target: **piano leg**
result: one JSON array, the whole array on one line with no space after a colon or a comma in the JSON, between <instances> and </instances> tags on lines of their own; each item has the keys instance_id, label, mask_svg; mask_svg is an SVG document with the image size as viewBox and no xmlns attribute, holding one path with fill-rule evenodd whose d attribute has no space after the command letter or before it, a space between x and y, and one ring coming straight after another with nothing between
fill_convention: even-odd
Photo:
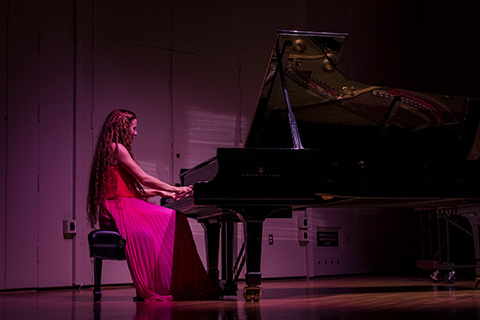
<instances>
[{"instance_id":1,"label":"piano leg","mask_svg":"<svg viewBox=\"0 0 480 320\"><path fill-rule=\"evenodd\" d=\"M475 288L478 288L480 281L480 250L479 229L478 231L479 225L479 218L478 213L474 213L476 214L471 214L467 216L468 220L469 220L472 227L472 232L474 243L475 257L476 261L475 272Z\"/></svg>"},{"instance_id":2,"label":"piano leg","mask_svg":"<svg viewBox=\"0 0 480 320\"><path fill-rule=\"evenodd\" d=\"M261 257L262 243L263 221L244 221L244 234L246 246L245 248L246 266L246 273L245 277L246 281L246 286L244 290L244 297L246 301L259 301L261 292Z\"/></svg>"},{"instance_id":3,"label":"piano leg","mask_svg":"<svg viewBox=\"0 0 480 320\"><path fill-rule=\"evenodd\" d=\"M234 258L234 222L229 221L227 222L222 222L222 280L224 280L223 291L225 295L236 295L238 290L236 282L234 278L234 268L233 264Z\"/></svg>"},{"instance_id":4,"label":"piano leg","mask_svg":"<svg viewBox=\"0 0 480 320\"><path fill-rule=\"evenodd\" d=\"M207 269L209 277L214 281L219 281L219 271L218 267L219 257L219 248L220 224L217 222L211 223L209 219L199 221L202 225L204 229L205 239L206 254L207 264Z\"/></svg>"},{"instance_id":5,"label":"piano leg","mask_svg":"<svg viewBox=\"0 0 480 320\"><path fill-rule=\"evenodd\" d=\"M476 288L478 288L480 281L480 239L479 235L480 215L480 207L472 207L470 208L459 208L458 211L459 214L466 217L469 221L472 227L472 232L474 244L475 256L476 261L475 274L475 279L474 283Z\"/></svg>"},{"instance_id":6,"label":"piano leg","mask_svg":"<svg viewBox=\"0 0 480 320\"><path fill-rule=\"evenodd\" d=\"M224 222L220 223L216 221L206 220L199 220L204 229L207 265L207 270L210 278L215 281L218 281L222 288L223 295L236 295L238 290L237 285L234 279L233 270L233 245L234 235L233 228L233 222ZM221 235L222 249L222 276L220 281L218 266L219 262L220 228L222 231Z\"/></svg>"},{"instance_id":7,"label":"piano leg","mask_svg":"<svg viewBox=\"0 0 480 320\"><path fill-rule=\"evenodd\" d=\"M252 207L234 208L243 223L244 228L246 271L245 278L246 282L246 286L244 290L244 297L246 301L259 301L261 293L261 260L262 244L263 222L269 215L275 214L278 216L287 217L287 216L291 217L291 207L265 207Z\"/></svg>"}]
</instances>

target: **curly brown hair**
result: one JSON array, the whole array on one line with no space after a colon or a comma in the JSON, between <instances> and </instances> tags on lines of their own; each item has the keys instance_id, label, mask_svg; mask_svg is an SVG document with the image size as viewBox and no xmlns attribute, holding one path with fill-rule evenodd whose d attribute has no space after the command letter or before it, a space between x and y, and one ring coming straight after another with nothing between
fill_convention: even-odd
<instances>
[{"instance_id":1,"label":"curly brown hair","mask_svg":"<svg viewBox=\"0 0 480 320\"><path fill-rule=\"evenodd\" d=\"M118 168L117 159L118 161L118 144L123 144L133 158L131 149L130 122L137 118L134 112L124 109L115 109L107 117L104 123L97 142L94 156L91 168L87 204L87 218L91 227L94 228L99 218L99 212L105 212L106 190L107 182L116 186L116 179L113 179L112 175L107 174L110 167ZM133 178L129 187L137 193L143 195L144 191L140 184ZM112 145L117 146L112 149Z\"/></svg>"}]
</instances>

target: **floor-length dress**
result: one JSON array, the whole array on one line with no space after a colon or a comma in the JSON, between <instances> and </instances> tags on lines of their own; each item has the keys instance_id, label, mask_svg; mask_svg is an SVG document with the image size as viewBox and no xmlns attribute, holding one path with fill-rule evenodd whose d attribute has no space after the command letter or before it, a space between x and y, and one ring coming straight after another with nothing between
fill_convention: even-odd
<instances>
[{"instance_id":1,"label":"floor-length dress","mask_svg":"<svg viewBox=\"0 0 480 320\"><path fill-rule=\"evenodd\" d=\"M107 192L106 211L100 216L100 226L104 229L116 229L127 240L126 249L127 262L133 282L138 294L147 301L164 300L210 299L218 297L220 290L218 284L209 278L198 255L189 224L185 216L170 209L156 205L135 196L135 192L128 187L133 178L126 170L119 166L117 171L113 166L109 172L113 176L115 183L107 183Z\"/></svg>"}]
</instances>

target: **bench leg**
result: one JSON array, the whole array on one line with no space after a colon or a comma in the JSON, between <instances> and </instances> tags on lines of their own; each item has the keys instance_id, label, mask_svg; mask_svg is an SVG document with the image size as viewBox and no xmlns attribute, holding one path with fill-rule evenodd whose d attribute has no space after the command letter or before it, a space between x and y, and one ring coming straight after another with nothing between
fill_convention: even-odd
<instances>
[{"instance_id":1,"label":"bench leg","mask_svg":"<svg viewBox=\"0 0 480 320\"><path fill-rule=\"evenodd\" d=\"M94 301L100 301L101 299L102 292L101 291L101 283L102 267L102 263L103 259L99 258L94 258L94 292L93 290L94 297Z\"/></svg>"}]
</instances>

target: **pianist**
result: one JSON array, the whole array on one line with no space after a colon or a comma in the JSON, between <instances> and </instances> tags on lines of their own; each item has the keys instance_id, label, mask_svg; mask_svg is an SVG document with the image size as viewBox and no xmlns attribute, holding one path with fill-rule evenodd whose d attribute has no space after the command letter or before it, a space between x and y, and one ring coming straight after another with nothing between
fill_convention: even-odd
<instances>
[{"instance_id":1,"label":"pianist","mask_svg":"<svg viewBox=\"0 0 480 320\"><path fill-rule=\"evenodd\" d=\"M92 164L88 195L87 218L93 229L98 223L101 229L117 230L127 241L126 248L126 256L129 269L139 299L150 301L217 298L219 294L219 286L209 278L198 255L188 222L184 215L169 209L146 201L147 197L157 195L179 199L192 193L192 187L174 187L144 172L135 161L130 147L136 135L137 117L132 111L118 109L111 112L106 119L97 142L94 158Z\"/></svg>"}]
</instances>

